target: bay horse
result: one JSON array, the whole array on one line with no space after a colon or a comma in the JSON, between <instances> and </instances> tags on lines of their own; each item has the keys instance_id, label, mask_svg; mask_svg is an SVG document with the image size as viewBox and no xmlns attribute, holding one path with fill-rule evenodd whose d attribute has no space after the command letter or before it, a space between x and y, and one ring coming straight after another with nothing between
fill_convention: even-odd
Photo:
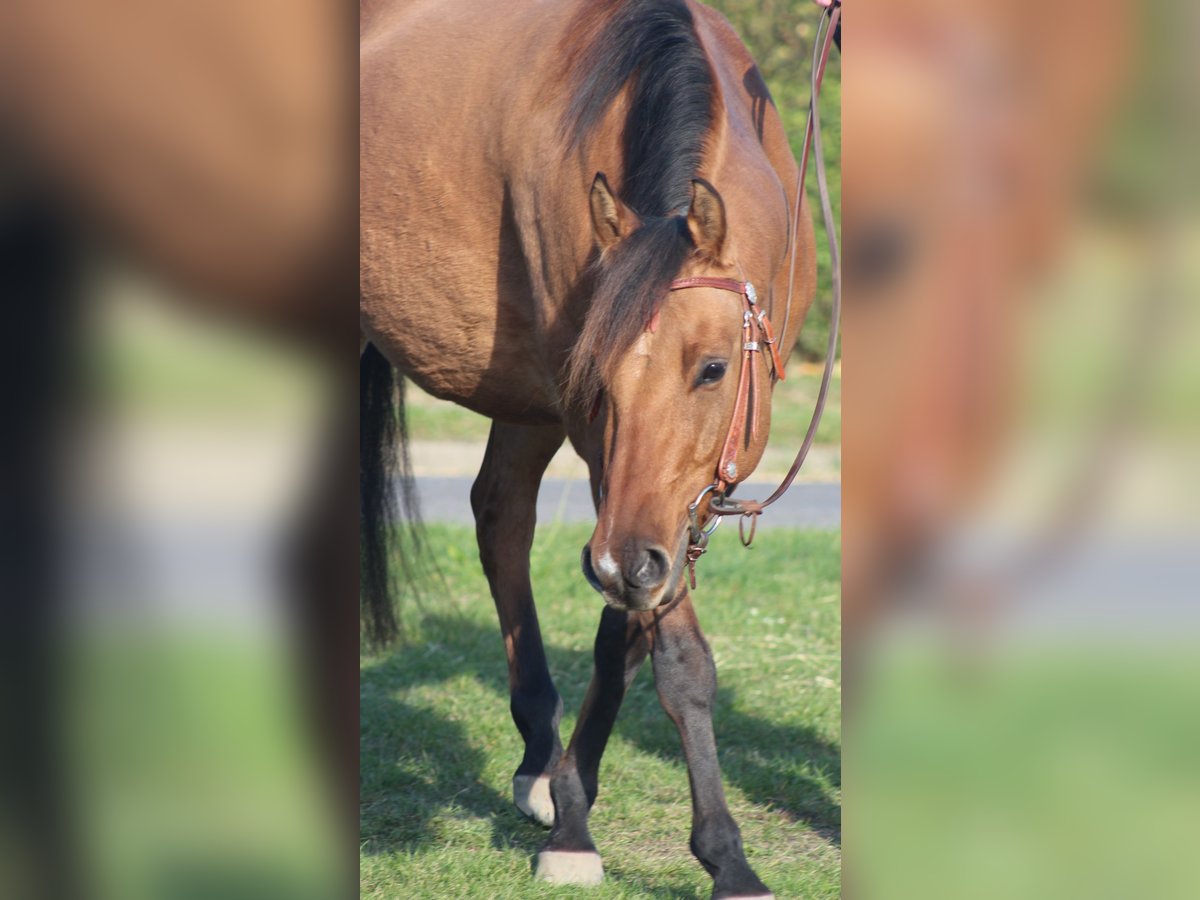
<instances>
[{"instance_id":1,"label":"bay horse","mask_svg":"<svg viewBox=\"0 0 1200 900\"><path fill-rule=\"evenodd\" d=\"M364 611L368 636L384 640L396 630L388 592L387 461L396 420L391 404L396 371L429 392L492 419L486 454L471 494L481 561L495 602L508 661L511 713L526 747L512 781L516 806L553 830L537 859L537 877L556 883L597 883L604 872L586 820L597 795L598 766L626 690L645 658L651 656L659 700L680 732L694 803L691 850L714 880L713 897L771 896L749 865L723 793L712 720L717 675L689 593L689 505L708 484L735 485L753 472L768 439L771 394L816 290L813 229L784 129L752 57L720 14L692 0L628 0L490 3L479 0L381 0L364 5L361 24L360 263L361 272L360 461ZM562 703L548 670L528 571L537 492L545 467L566 438L588 466L598 523L580 558L583 574L604 600L595 646L595 668L573 736L564 752L558 732ZM760 311L781 330L770 350L748 337Z\"/></svg>"}]
</instances>

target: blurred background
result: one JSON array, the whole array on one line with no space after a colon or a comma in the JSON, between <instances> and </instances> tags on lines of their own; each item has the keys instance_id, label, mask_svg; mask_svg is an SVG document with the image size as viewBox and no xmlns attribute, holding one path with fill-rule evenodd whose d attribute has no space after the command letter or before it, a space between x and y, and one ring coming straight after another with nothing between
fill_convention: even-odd
<instances>
[{"instance_id":1,"label":"blurred background","mask_svg":"<svg viewBox=\"0 0 1200 900\"><path fill-rule=\"evenodd\" d=\"M2 762L0 766L0 895L7 897L327 897L357 890L357 815L357 513L350 489L355 453L357 318L357 10L328 2L46 4L16 0L0 8L0 294L11 317L4 333L8 421L3 468Z\"/></svg>"},{"instance_id":2,"label":"blurred background","mask_svg":"<svg viewBox=\"0 0 1200 900\"><path fill-rule=\"evenodd\" d=\"M1166 2L955 3L855 0L848 13L843 100L844 127L843 646L846 679L846 892L862 897L1194 897L1200 878L1189 844L1200 823L1197 742L1200 510L1194 467L1198 446L1197 255L1195 5Z\"/></svg>"}]
</instances>

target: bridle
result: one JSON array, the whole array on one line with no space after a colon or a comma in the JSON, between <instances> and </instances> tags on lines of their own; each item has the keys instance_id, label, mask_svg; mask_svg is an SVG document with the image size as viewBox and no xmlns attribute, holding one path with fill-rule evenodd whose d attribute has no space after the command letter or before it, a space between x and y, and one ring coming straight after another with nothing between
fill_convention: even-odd
<instances>
[{"instance_id":1,"label":"bridle","mask_svg":"<svg viewBox=\"0 0 1200 900\"><path fill-rule=\"evenodd\" d=\"M704 488L688 507L689 545L686 553L691 589L695 589L695 564L706 551L709 537L725 516L739 515L739 535L743 545L749 547L754 538L758 517L789 490L808 455L823 413L836 356L840 313L840 259L824 163L817 101L825 67L840 21L840 0L817 0L825 8L814 42L810 103L803 150L797 178L789 241L789 277L783 329L777 337L765 312L759 306L755 288L750 282L727 278L699 276L672 280L669 291L706 287L738 294L742 303L742 355L734 410L712 482ZM814 410L806 435L784 480L766 500L734 500L728 495L738 476L736 457L740 445L758 433L757 354L770 349L773 380L784 380L784 368L777 344L778 337L786 337L794 285L797 234L810 145L816 148L814 153L823 220L830 247L832 297L830 330L822 378ZM707 496L709 505L702 515L699 509Z\"/></svg>"},{"instance_id":2,"label":"bridle","mask_svg":"<svg viewBox=\"0 0 1200 900\"><path fill-rule=\"evenodd\" d=\"M742 327L743 331L742 355L736 399L732 417L716 470L716 479L712 486L720 490L737 479L738 472L736 462L738 447L743 437L743 424L748 418L748 429L751 437L756 437L758 432L758 404L750 400L752 394L757 402L757 366L754 362L754 354L761 352L763 343L769 348L773 367L773 377L778 380L784 380L783 364L777 348L777 342L765 310L759 309L755 287L749 282L725 278L700 276L673 280L668 287L670 291L701 287L713 288L739 294L743 305Z\"/></svg>"}]
</instances>

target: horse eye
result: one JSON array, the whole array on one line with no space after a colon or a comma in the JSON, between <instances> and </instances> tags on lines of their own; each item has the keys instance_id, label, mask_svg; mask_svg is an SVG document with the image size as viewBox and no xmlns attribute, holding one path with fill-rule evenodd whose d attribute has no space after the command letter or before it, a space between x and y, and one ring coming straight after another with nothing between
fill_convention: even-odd
<instances>
[{"instance_id":1,"label":"horse eye","mask_svg":"<svg viewBox=\"0 0 1200 900\"><path fill-rule=\"evenodd\" d=\"M703 368L697 382L699 384L708 384L717 382L725 375L727 367L727 363L723 361L713 361L706 364Z\"/></svg>"}]
</instances>

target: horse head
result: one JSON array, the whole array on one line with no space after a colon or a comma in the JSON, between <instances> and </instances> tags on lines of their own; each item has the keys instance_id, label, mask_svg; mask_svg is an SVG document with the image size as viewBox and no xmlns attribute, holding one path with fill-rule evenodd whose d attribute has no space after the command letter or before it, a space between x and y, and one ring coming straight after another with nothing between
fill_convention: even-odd
<instances>
[{"instance_id":1,"label":"horse head","mask_svg":"<svg viewBox=\"0 0 1200 900\"><path fill-rule=\"evenodd\" d=\"M732 486L751 473L762 456L769 427L771 386L782 368L777 356L758 337L754 288L746 296L733 290L759 274L765 287L776 273L751 268L764 253L733 252L725 204L716 189L701 179L692 180L689 206L678 215L642 220L614 194L601 173L590 190L591 219L599 256L597 264L596 315L590 315L573 356L572 387L591 401L592 430L599 464L592 467L598 524L582 555L583 572L609 605L622 609L649 610L676 597L681 588L689 544L688 508L707 485Z\"/></svg>"}]
</instances>

